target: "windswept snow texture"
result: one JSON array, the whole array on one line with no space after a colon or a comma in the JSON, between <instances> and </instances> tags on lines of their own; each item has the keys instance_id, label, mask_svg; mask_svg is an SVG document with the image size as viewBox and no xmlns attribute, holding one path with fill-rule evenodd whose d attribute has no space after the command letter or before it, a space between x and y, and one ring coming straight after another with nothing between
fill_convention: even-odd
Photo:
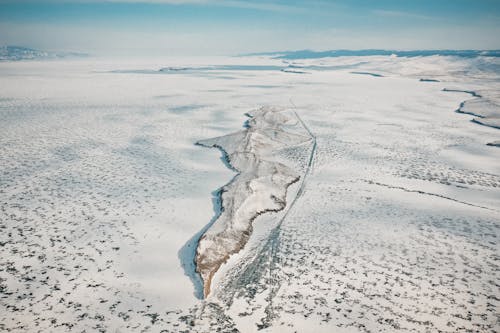
<instances>
[{"instance_id":1,"label":"windswept snow texture","mask_svg":"<svg viewBox=\"0 0 500 333\"><path fill-rule=\"evenodd\" d=\"M215 147L222 150L227 161L238 174L230 183L223 187L221 193L222 211L219 217L200 239L196 255L197 272L199 272L204 282L204 295L209 296L212 277L219 268L231 255L240 251L248 241L252 231L252 223L255 218L263 213L283 210L286 205L286 196L288 187L299 180L300 176L298 172L283 164L276 161L273 155L280 150L295 147L312 140L302 128L302 133L297 133L294 127L301 126L296 114L288 110L265 107L247 114L251 118L247 123L247 128L239 132L208 140L199 141L198 144L208 147Z\"/></svg>"},{"instance_id":2,"label":"windswept snow texture","mask_svg":"<svg viewBox=\"0 0 500 333\"><path fill-rule=\"evenodd\" d=\"M375 332L500 332L500 129L475 123L495 121L500 101L500 57L487 56L402 56L377 55L278 60L268 56L239 57L32 61L0 61L0 332L243 332ZM196 259L197 249L205 278L211 274L208 296L203 299ZM242 129L243 113L252 115ZM354 74L350 72L376 73L380 76ZM226 151L202 147L197 142Z\"/></svg>"}]
</instances>

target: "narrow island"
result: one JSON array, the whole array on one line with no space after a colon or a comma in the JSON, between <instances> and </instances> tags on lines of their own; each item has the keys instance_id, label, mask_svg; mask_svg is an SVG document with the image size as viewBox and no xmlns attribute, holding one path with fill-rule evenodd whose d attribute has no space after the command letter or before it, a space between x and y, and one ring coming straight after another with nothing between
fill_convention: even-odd
<instances>
[{"instance_id":1,"label":"narrow island","mask_svg":"<svg viewBox=\"0 0 500 333\"><path fill-rule=\"evenodd\" d=\"M221 210L220 214L199 240L195 257L196 270L202 278L205 298L210 294L212 278L222 264L226 262L231 255L237 253L244 247L252 233L252 223L256 217L267 212L277 212L283 210L286 206L287 189L300 179L300 173L292 168L278 161L275 157L277 151L311 141L311 137L307 135L296 113L290 110L270 107L264 107L246 114L251 118L246 122L245 129L231 134L197 142L197 144L207 147L212 147L220 149L226 162L237 174L231 181L222 188L220 192Z\"/></svg>"}]
</instances>

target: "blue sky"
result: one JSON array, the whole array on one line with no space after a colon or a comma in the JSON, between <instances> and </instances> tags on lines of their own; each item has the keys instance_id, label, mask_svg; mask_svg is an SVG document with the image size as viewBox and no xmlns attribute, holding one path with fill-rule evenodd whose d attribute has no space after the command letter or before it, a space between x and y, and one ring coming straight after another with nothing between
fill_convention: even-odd
<instances>
[{"instance_id":1,"label":"blue sky","mask_svg":"<svg viewBox=\"0 0 500 333\"><path fill-rule=\"evenodd\" d=\"M289 0L252 1L248 0L107 0L103 1L81 0L0 0L0 44L29 46L49 50L81 51L97 54L132 55L188 54L193 55L232 54L250 52L302 49L358 49L375 48L398 49L500 49L500 0L313 0L309 1Z\"/></svg>"}]
</instances>

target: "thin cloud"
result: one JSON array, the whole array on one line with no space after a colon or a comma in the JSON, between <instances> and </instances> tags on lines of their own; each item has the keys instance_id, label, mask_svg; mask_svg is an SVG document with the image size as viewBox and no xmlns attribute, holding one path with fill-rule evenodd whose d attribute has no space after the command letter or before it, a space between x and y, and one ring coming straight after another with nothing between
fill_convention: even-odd
<instances>
[{"instance_id":1,"label":"thin cloud","mask_svg":"<svg viewBox=\"0 0 500 333\"><path fill-rule=\"evenodd\" d=\"M284 12L301 12L305 10L304 8L296 7L297 6L286 5L278 3L268 2L255 2L245 1L230 0L226 1L216 1L218 2L213 1L210 3L217 4L223 6L240 8L247 9L253 9L265 11Z\"/></svg>"},{"instance_id":2,"label":"thin cloud","mask_svg":"<svg viewBox=\"0 0 500 333\"><path fill-rule=\"evenodd\" d=\"M193 4L208 3L217 2L217 0L39 0L41 1L33 0L0 0L0 4L3 3L31 3L35 4L46 3L104 3L147 3L170 4L175 4L179 5L184 4Z\"/></svg>"},{"instance_id":3,"label":"thin cloud","mask_svg":"<svg viewBox=\"0 0 500 333\"><path fill-rule=\"evenodd\" d=\"M372 13L378 16L387 17L406 18L410 18L424 20L433 20L437 19L436 17L425 15L408 12L387 10L376 9L372 11Z\"/></svg>"},{"instance_id":4,"label":"thin cloud","mask_svg":"<svg viewBox=\"0 0 500 333\"><path fill-rule=\"evenodd\" d=\"M264 11L281 12L285 12L289 13L294 12L302 12L307 9L303 7L294 6L283 3L270 1L256 1L234 0L44 0L40 1L30 0L0 0L0 4L17 3L65 3L87 3L91 4L106 3L117 3L142 4L187 5L214 6L221 7L226 7L246 9L251 9Z\"/></svg>"},{"instance_id":5,"label":"thin cloud","mask_svg":"<svg viewBox=\"0 0 500 333\"><path fill-rule=\"evenodd\" d=\"M101 3L145 3L156 4L179 5L202 4L207 4L207 5L221 2L223 1L211 0L99 0L77 0L78 2ZM66 0L59 0L61 2ZM59 1L57 0L53 0L54 1Z\"/></svg>"}]
</instances>

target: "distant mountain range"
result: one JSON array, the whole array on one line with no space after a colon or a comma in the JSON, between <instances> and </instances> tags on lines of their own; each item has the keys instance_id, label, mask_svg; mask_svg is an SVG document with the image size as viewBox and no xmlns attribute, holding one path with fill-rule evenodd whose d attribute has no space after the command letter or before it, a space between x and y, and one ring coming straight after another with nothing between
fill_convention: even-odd
<instances>
[{"instance_id":1,"label":"distant mountain range","mask_svg":"<svg viewBox=\"0 0 500 333\"><path fill-rule=\"evenodd\" d=\"M336 50L318 51L308 50L286 51L270 52L246 54L246 56L272 56L278 59L307 59L331 57L352 56L389 56L394 55L400 57L407 57L430 56L436 55L447 56L455 56L459 57L472 58L480 56L500 57L500 50L424 50L402 51L394 50L372 49L368 49L364 50Z\"/></svg>"},{"instance_id":2,"label":"distant mountain range","mask_svg":"<svg viewBox=\"0 0 500 333\"><path fill-rule=\"evenodd\" d=\"M48 52L25 47L15 46L0 46L0 61L9 61L32 60L55 59L63 58L76 57L85 57L89 54L70 52Z\"/></svg>"}]
</instances>

